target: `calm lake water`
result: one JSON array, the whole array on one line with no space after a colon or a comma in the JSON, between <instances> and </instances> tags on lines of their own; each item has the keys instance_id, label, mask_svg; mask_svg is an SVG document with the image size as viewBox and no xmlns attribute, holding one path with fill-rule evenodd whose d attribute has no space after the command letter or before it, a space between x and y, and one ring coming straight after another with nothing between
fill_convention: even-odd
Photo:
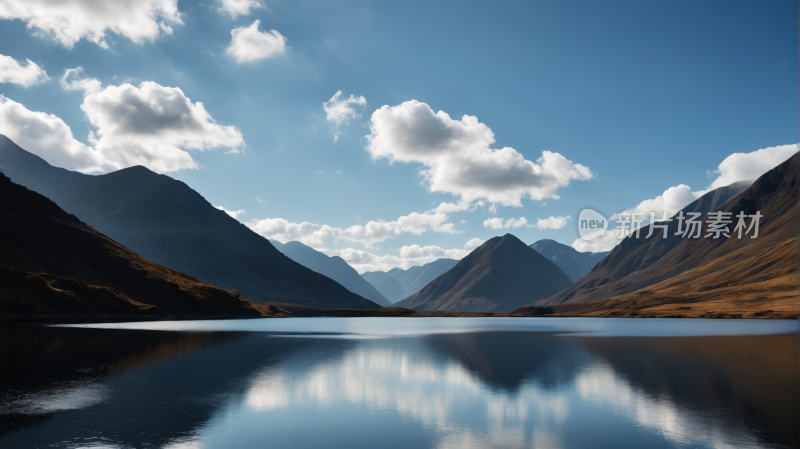
<instances>
[{"instance_id":1,"label":"calm lake water","mask_svg":"<svg viewBox=\"0 0 800 449\"><path fill-rule=\"evenodd\" d=\"M382 448L507 448L799 447L798 321L753 320L538 318L294 318L284 319L164 322L48 326L0 327L0 447L131 448Z\"/></svg>"}]
</instances>

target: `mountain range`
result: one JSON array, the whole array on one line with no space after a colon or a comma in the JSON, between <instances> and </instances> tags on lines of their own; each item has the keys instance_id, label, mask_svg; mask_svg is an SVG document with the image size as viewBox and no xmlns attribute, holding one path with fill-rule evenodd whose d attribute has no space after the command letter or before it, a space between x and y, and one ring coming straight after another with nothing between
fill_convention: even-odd
<instances>
[{"instance_id":1,"label":"mountain range","mask_svg":"<svg viewBox=\"0 0 800 449\"><path fill-rule=\"evenodd\" d=\"M0 315L244 315L261 316L260 312L237 291L218 288L176 271L148 261L93 229L43 196L11 181L7 176L0 174Z\"/></svg>"},{"instance_id":2,"label":"mountain range","mask_svg":"<svg viewBox=\"0 0 800 449\"><path fill-rule=\"evenodd\" d=\"M572 285L572 281L557 265L528 246L510 233L500 237L492 238L474 250L449 270L432 281L417 293L395 304L395 306L421 311L488 312L506 312L539 299L548 297Z\"/></svg>"},{"instance_id":3,"label":"mountain range","mask_svg":"<svg viewBox=\"0 0 800 449\"><path fill-rule=\"evenodd\" d=\"M0 165L10 178L48 197L63 209L108 237L148 260L187 274L202 281L224 289L236 289L251 301L292 303L317 307L376 308L377 304L348 290L336 282L295 262L280 252L268 241L222 211L215 208L199 194L181 182L138 165L103 175L89 176L53 167L42 159L27 152L5 137L0 142Z\"/></svg>"},{"instance_id":4,"label":"mountain range","mask_svg":"<svg viewBox=\"0 0 800 449\"><path fill-rule=\"evenodd\" d=\"M458 260L443 258L421 266L412 267L405 270L398 268L393 269L387 272L376 271L363 273L361 276L371 284L389 300L393 303L405 298L417 292L423 288L431 281L457 264Z\"/></svg>"},{"instance_id":5,"label":"mountain range","mask_svg":"<svg viewBox=\"0 0 800 449\"><path fill-rule=\"evenodd\" d=\"M555 263L571 279L573 283L577 282L592 270L609 252L580 252L573 248L550 239L542 239L529 246Z\"/></svg>"},{"instance_id":6,"label":"mountain range","mask_svg":"<svg viewBox=\"0 0 800 449\"><path fill-rule=\"evenodd\" d=\"M675 234L678 224L676 219L669 223L667 238L662 238L662 232L655 232L650 238L646 238L650 226L642 227L640 238L630 236L624 239L600 262L595 270L572 287L542 302L538 305L555 305L565 303L590 302L633 291L660 281L677 274L674 267L662 267L644 274L645 270L651 267L680 244L692 239L687 239ZM689 212L699 212L704 216L737 196L749 186L750 182L740 182L707 193L682 209L684 215Z\"/></svg>"},{"instance_id":7,"label":"mountain range","mask_svg":"<svg viewBox=\"0 0 800 449\"><path fill-rule=\"evenodd\" d=\"M608 316L695 316L722 317L797 316L798 297L797 262L798 209L800 157L798 153L752 182L740 182L708 193L684 208L683 212L700 212L704 218L700 239L676 235L678 224L676 219L668 224L668 238L663 238L660 230L648 239L646 226L640 238L627 237L590 273L573 286L534 304L551 306L562 313ZM731 232L738 221L735 217L740 211L748 215L761 214L757 239L745 234L741 239L732 231L729 238L708 239L708 214L711 210L732 214Z\"/></svg>"},{"instance_id":8,"label":"mountain range","mask_svg":"<svg viewBox=\"0 0 800 449\"><path fill-rule=\"evenodd\" d=\"M349 290L382 306L388 306L392 304L375 287L359 275L357 271L348 264L345 260L338 256L329 256L297 241L290 241L285 244L271 239L273 246L289 258L298 263L337 282Z\"/></svg>"}]
</instances>

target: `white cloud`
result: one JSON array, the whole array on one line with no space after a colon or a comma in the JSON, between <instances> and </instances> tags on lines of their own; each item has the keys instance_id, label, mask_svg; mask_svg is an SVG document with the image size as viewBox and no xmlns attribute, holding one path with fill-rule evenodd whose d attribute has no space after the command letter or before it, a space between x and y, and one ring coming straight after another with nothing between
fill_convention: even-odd
<instances>
[{"instance_id":1,"label":"white cloud","mask_svg":"<svg viewBox=\"0 0 800 449\"><path fill-rule=\"evenodd\" d=\"M449 193L459 197L468 203L482 199L492 203L519 207L523 197L538 200L557 197L556 193L559 188L568 185L570 181L592 179L593 173L586 167L568 160L560 154L547 151L535 162L527 160L513 148L493 149L489 148L495 141L493 132L475 117L465 115L460 121L451 119L443 110L436 113L426 104L413 100L394 107L384 106L372 114L367 148L373 159L386 158L393 162L419 163L425 167L419 171L431 191Z\"/></svg>"},{"instance_id":2,"label":"white cloud","mask_svg":"<svg viewBox=\"0 0 800 449\"><path fill-rule=\"evenodd\" d=\"M81 90L86 95L100 91L102 88L101 82L95 78L90 78L81 76L83 73L83 68L79 66L78 67L66 69L60 81L62 88L70 91Z\"/></svg>"},{"instance_id":3,"label":"white cloud","mask_svg":"<svg viewBox=\"0 0 800 449\"><path fill-rule=\"evenodd\" d=\"M320 250L331 256L337 255L341 257L350 265L360 273L371 271L386 271L396 268L406 269L413 266L419 266L443 258L449 258L459 260L469 254L470 250L461 248L447 249L434 245L421 247L417 244L402 247L397 251L398 255L377 255L366 251L350 248L335 250Z\"/></svg>"},{"instance_id":4,"label":"white cloud","mask_svg":"<svg viewBox=\"0 0 800 449\"><path fill-rule=\"evenodd\" d=\"M483 226L492 229L507 229L524 227L528 227L542 229L560 229L566 226L567 222L572 217L568 216L552 216L544 219L537 219L536 224L530 224L525 217L515 218L511 218L504 221L502 218L495 217L487 219L483 222Z\"/></svg>"},{"instance_id":5,"label":"white cloud","mask_svg":"<svg viewBox=\"0 0 800 449\"><path fill-rule=\"evenodd\" d=\"M538 219L535 227L539 229L560 229L566 226L567 222L572 218L568 215L569 216L553 216L543 219Z\"/></svg>"},{"instance_id":6,"label":"white cloud","mask_svg":"<svg viewBox=\"0 0 800 449\"><path fill-rule=\"evenodd\" d=\"M9 20L18 19L24 21L29 29L35 30L34 34L50 38L65 47L71 48L80 40L84 38L104 48L108 48L107 33L111 33L126 37L136 43L151 42L162 36L172 35L174 26L184 25L177 4L177 0L136 0L114 1L78 0L65 1L61 0L3 0L0 4L0 18Z\"/></svg>"},{"instance_id":7,"label":"white cloud","mask_svg":"<svg viewBox=\"0 0 800 449\"><path fill-rule=\"evenodd\" d=\"M235 219L238 219L239 215L243 215L246 214L246 210L242 209L235 211L230 211L226 209L222 206L215 206L215 208L225 212L226 213L230 216Z\"/></svg>"},{"instance_id":8,"label":"white cloud","mask_svg":"<svg viewBox=\"0 0 800 449\"><path fill-rule=\"evenodd\" d=\"M714 172L719 175L705 192L721 187L726 186L738 181L747 180L754 180L786 160L799 151L800 151L800 144L792 144L761 149L748 153L733 153L722 161Z\"/></svg>"},{"instance_id":9,"label":"white cloud","mask_svg":"<svg viewBox=\"0 0 800 449\"><path fill-rule=\"evenodd\" d=\"M355 110L354 106L366 107L366 99L362 96L357 97L351 94L348 98L341 99L342 91L338 90L329 100L323 103L323 107L326 113L326 118L328 121L338 125L345 123L352 119L360 117L360 114Z\"/></svg>"},{"instance_id":10,"label":"white cloud","mask_svg":"<svg viewBox=\"0 0 800 449\"><path fill-rule=\"evenodd\" d=\"M446 222L449 217L445 214L434 210L423 213L413 213L400 217L394 221L370 221L364 226L356 225L343 229L308 222L296 223L280 218L271 218L254 220L245 224L259 234L271 240L277 240L284 243L289 241L296 240L313 247L325 247L343 241L360 243L368 247L392 237L404 234L420 235L429 229L439 233L458 233L454 228L454 224Z\"/></svg>"},{"instance_id":11,"label":"white cloud","mask_svg":"<svg viewBox=\"0 0 800 449\"><path fill-rule=\"evenodd\" d=\"M41 157L53 165L83 172L104 171L112 171L115 167L105 161L101 154L96 150L74 139L72 132L69 126L55 115L29 110L21 104L0 95L0 133L5 135L21 147L26 150Z\"/></svg>"},{"instance_id":12,"label":"white cloud","mask_svg":"<svg viewBox=\"0 0 800 449\"><path fill-rule=\"evenodd\" d=\"M29 59L27 59L24 65L18 61L11 57L0 54L0 83L8 83L17 84L27 88L27 87L45 82L50 79L45 70Z\"/></svg>"},{"instance_id":13,"label":"white cloud","mask_svg":"<svg viewBox=\"0 0 800 449\"><path fill-rule=\"evenodd\" d=\"M430 258L450 258L461 259L470 252L460 248L452 249L445 249L438 246L432 245L421 247L415 244L408 246L403 246L399 251L401 258L407 259Z\"/></svg>"},{"instance_id":14,"label":"white cloud","mask_svg":"<svg viewBox=\"0 0 800 449\"><path fill-rule=\"evenodd\" d=\"M217 9L221 12L229 14L234 20L241 16L247 16L251 14L254 9L266 9L265 3L261 0L220 0L221 6Z\"/></svg>"},{"instance_id":15,"label":"white cloud","mask_svg":"<svg viewBox=\"0 0 800 449\"><path fill-rule=\"evenodd\" d=\"M668 188L660 195L652 199L648 199L641 202L635 207L626 210L622 213L640 212L646 214L640 218L649 219L651 212L655 212L657 218L661 218L664 211L670 216L710 191L741 181L754 180L791 157L800 150L800 144L791 144L761 149L748 153L734 153L724 159L715 171L708 171L709 176L716 174L717 176L708 188L692 192L690 185L682 184ZM612 249L621 241L612 230L607 232L591 241L576 239L571 246L579 251L608 251ZM611 219L615 218L620 214L615 214Z\"/></svg>"},{"instance_id":16,"label":"white cloud","mask_svg":"<svg viewBox=\"0 0 800 449\"><path fill-rule=\"evenodd\" d=\"M266 204L266 201L264 200L259 199L256 197L255 196L255 201L265 204Z\"/></svg>"},{"instance_id":17,"label":"white cloud","mask_svg":"<svg viewBox=\"0 0 800 449\"><path fill-rule=\"evenodd\" d=\"M77 77L79 69L69 69L61 80L67 89L86 88L81 107L91 127L87 145L74 139L71 129L59 118L50 114L32 111L6 97L0 96L0 131L28 151L38 155L54 165L83 172L106 172L141 164L159 173L199 167L187 150L202 150L224 147L236 152L243 143L242 135L235 126L218 125L200 102L193 103L179 88L164 87L152 82L142 82L139 87L126 84L101 88L96 80Z\"/></svg>"},{"instance_id":18,"label":"white cloud","mask_svg":"<svg viewBox=\"0 0 800 449\"><path fill-rule=\"evenodd\" d=\"M616 236L614 231L604 231L600 230L593 235L588 236L587 240L581 239L576 239L571 246L579 252L603 252L612 250L622 239L622 238ZM626 229L625 234L630 234Z\"/></svg>"},{"instance_id":19,"label":"white cloud","mask_svg":"<svg viewBox=\"0 0 800 449\"><path fill-rule=\"evenodd\" d=\"M338 90L329 100L323 103L323 108L326 113L326 120L334 124L334 144L338 141L340 134L338 130L341 125L348 122L352 119L360 117L360 113L356 112L356 107L364 108L367 103L365 97L361 96L357 97L351 94L348 98L341 98L342 91Z\"/></svg>"},{"instance_id":20,"label":"white cloud","mask_svg":"<svg viewBox=\"0 0 800 449\"><path fill-rule=\"evenodd\" d=\"M256 20L249 27L239 27L235 28L231 31L232 39L230 45L226 48L226 52L239 64L250 63L263 59L279 55L285 53L285 44L288 39L275 30L264 32L259 31L260 20Z\"/></svg>"},{"instance_id":21,"label":"white cloud","mask_svg":"<svg viewBox=\"0 0 800 449\"><path fill-rule=\"evenodd\" d=\"M178 87L165 87L147 80L136 87L127 83L116 86L109 86L97 92L87 93L81 106L89 122L96 130L90 136L90 142L112 164L119 168L142 164L157 172L169 172L182 169L197 168L197 164L186 150L205 150L215 148L229 148L235 153L244 143L243 138L237 127L217 124L201 102L192 102Z\"/></svg>"},{"instance_id":22,"label":"white cloud","mask_svg":"<svg viewBox=\"0 0 800 449\"><path fill-rule=\"evenodd\" d=\"M708 173L718 175L707 189L694 191L686 183L671 187L655 198L642 201L636 207L626 210L625 213L636 212L644 212L648 218L651 211L656 213L656 217L661 217L664 210L668 212L668 216L672 216L681 209L710 191L741 181L754 180L786 160L800 150L800 145L794 144L762 149L748 153L734 153L727 157L719 164L717 169Z\"/></svg>"},{"instance_id":23,"label":"white cloud","mask_svg":"<svg viewBox=\"0 0 800 449\"><path fill-rule=\"evenodd\" d=\"M479 247L481 245L487 241L479 238L471 238L464 246L465 249L471 249Z\"/></svg>"}]
</instances>

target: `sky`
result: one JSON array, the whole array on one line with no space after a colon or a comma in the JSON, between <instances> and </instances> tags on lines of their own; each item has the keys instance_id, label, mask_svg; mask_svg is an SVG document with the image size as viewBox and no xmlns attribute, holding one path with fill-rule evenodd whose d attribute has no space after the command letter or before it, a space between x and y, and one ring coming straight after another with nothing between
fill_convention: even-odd
<instances>
[{"instance_id":1,"label":"sky","mask_svg":"<svg viewBox=\"0 0 800 449\"><path fill-rule=\"evenodd\" d=\"M90 0L0 0L0 132L54 165L97 175L139 164L182 181L261 235L280 241L298 240L329 255L339 255L360 272L420 265L442 257L461 258L485 240L510 232L528 244L547 237L583 251L611 250L616 240L579 240L575 220L580 210L588 206L609 216L622 211L676 211L711 189L759 176L799 150L798 2L677 1L397 2L337 1L207 0L203 3L168 0L135 0L103 4Z\"/></svg>"}]
</instances>

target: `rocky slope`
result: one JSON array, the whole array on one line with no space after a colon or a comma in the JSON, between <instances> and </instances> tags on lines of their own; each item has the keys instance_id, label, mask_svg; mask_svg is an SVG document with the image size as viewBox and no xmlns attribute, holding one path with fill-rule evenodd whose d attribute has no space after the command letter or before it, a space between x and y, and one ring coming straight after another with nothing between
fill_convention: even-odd
<instances>
[{"instance_id":1,"label":"rocky slope","mask_svg":"<svg viewBox=\"0 0 800 449\"><path fill-rule=\"evenodd\" d=\"M262 315L239 292L219 288L199 281L185 274L148 261L88 226L41 195L13 182L6 176L0 174L0 315L248 315L257 316Z\"/></svg>"},{"instance_id":2,"label":"rocky slope","mask_svg":"<svg viewBox=\"0 0 800 449\"><path fill-rule=\"evenodd\" d=\"M720 317L796 317L798 312L797 249L800 158L799 153L760 177L745 190L728 201L723 200L730 194L724 190L711 192L683 209L706 213L715 209L736 215L741 211L748 215L762 213L758 236L754 240L749 234L740 239L732 232L730 238L683 238L674 235L677 225L674 220L670 225L670 238L662 239L658 233L649 239L631 237L625 239L588 275L574 286L535 304L552 306L557 313L609 316L695 316ZM704 216L703 237L708 233L708 216ZM728 228L733 231L737 218Z\"/></svg>"}]
</instances>

